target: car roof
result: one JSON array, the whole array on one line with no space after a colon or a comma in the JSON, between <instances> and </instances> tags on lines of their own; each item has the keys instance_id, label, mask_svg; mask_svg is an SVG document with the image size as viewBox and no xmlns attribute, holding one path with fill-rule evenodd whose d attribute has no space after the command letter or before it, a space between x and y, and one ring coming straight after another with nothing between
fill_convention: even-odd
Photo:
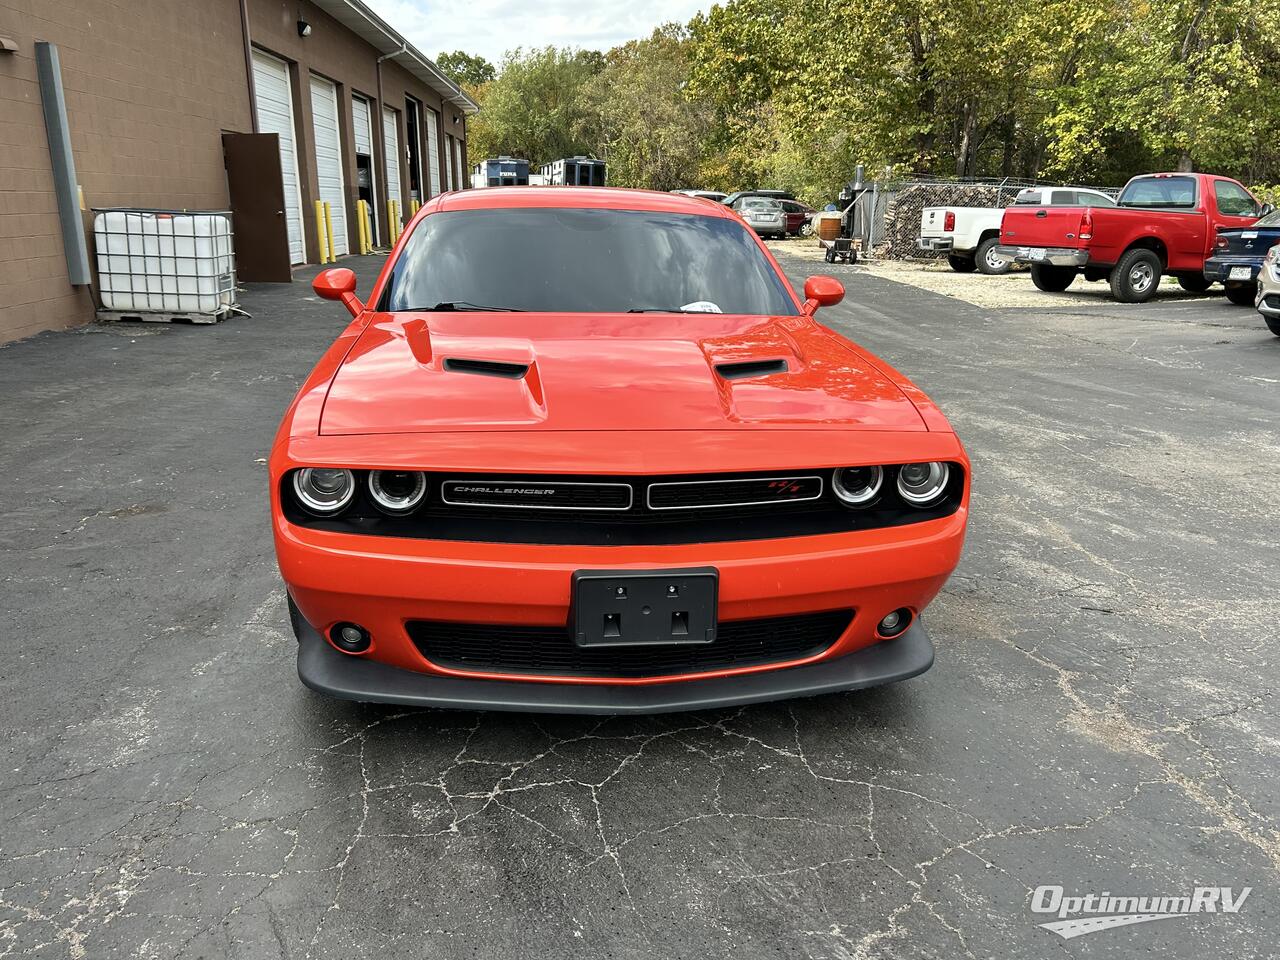
<instances>
[{"instance_id":1,"label":"car roof","mask_svg":"<svg viewBox=\"0 0 1280 960\"><path fill-rule=\"evenodd\" d=\"M488 209L541 208L568 207L677 213L728 218L732 215L722 206L707 199L666 192L603 187L539 186L535 187L498 187L458 191L445 194L433 201L441 211Z\"/></svg>"}]
</instances>

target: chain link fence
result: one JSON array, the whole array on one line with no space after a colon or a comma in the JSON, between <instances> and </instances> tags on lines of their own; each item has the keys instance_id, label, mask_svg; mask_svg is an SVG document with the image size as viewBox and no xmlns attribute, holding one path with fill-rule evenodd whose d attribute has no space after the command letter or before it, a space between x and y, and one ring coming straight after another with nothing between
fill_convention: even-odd
<instances>
[{"instance_id":1,"label":"chain link fence","mask_svg":"<svg viewBox=\"0 0 1280 960\"><path fill-rule=\"evenodd\" d=\"M919 250L916 244L920 231L922 212L925 208L939 206L962 207L1008 207L1022 190L1034 187L1067 186L1063 184L1013 178L991 179L973 179L903 178L870 182L854 203L853 236L861 241L862 249L881 259L937 259L943 255ZM1115 197L1120 188L1089 187Z\"/></svg>"}]
</instances>

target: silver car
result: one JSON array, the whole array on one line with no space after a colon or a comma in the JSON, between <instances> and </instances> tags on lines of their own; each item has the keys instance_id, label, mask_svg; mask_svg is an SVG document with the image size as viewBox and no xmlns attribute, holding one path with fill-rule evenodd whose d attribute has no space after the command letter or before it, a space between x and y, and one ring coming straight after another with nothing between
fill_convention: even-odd
<instances>
[{"instance_id":1,"label":"silver car","mask_svg":"<svg viewBox=\"0 0 1280 960\"><path fill-rule=\"evenodd\" d=\"M733 207L760 236L780 238L786 236L786 221L784 208L779 201L763 197L750 196L741 198L733 204Z\"/></svg>"},{"instance_id":2,"label":"silver car","mask_svg":"<svg viewBox=\"0 0 1280 960\"><path fill-rule=\"evenodd\" d=\"M1256 306L1268 327L1275 335L1280 336L1280 244L1271 246L1262 263L1257 276L1257 291Z\"/></svg>"}]
</instances>

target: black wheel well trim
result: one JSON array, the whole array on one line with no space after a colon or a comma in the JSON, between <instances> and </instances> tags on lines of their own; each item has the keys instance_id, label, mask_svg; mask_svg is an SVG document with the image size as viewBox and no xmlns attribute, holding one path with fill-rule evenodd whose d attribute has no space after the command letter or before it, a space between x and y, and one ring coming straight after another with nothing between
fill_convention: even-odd
<instances>
[{"instance_id":1,"label":"black wheel well trim","mask_svg":"<svg viewBox=\"0 0 1280 960\"><path fill-rule=\"evenodd\" d=\"M1162 271L1167 271L1168 261L1167 247L1160 238L1152 236L1145 236L1132 241L1122 254L1121 258L1136 249L1146 249L1156 254L1160 258Z\"/></svg>"}]
</instances>

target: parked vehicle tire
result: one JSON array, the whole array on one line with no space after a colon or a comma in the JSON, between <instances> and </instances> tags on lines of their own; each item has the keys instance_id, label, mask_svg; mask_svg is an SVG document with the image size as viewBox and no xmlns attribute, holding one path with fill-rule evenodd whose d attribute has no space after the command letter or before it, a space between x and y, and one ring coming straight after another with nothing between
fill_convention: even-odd
<instances>
[{"instance_id":1,"label":"parked vehicle tire","mask_svg":"<svg viewBox=\"0 0 1280 960\"><path fill-rule=\"evenodd\" d=\"M1031 274L1034 285L1039 289L1046 292L1061 292L1067 289L1077 276L1077 272L1075 268L1036 263L1031 265Z\"/></svg>"},{"instance_id":2,"label":"parked vehicle tire","mask_svg":"<svg viewBox=\"0 0 1280 960\"><path fill-rule=\"evenodd\" d=\"M807 221L801 224L797 232L800 237L805 238L811 237L815 231L814 225L811 221Z\"/></svg>"},{"instance_id":3,"label":"parked vehicle tire","mask_svg":"<svg viewBox=\"0 0 1280 960\"><path fill-rule=\"evenodd\" d=\"M1187 273L1177 275L1177 280L1182 289L1192 293L1202 293L1207 292L1212 285L1212 281L1205 278L1202 274Z\"/></svg>"},{"instance_id":4,"label":"parked vehicle tire","mask_svg":"<svg viewBox=\"0 0 1280 960\"><path fill-rule=\"evenodd\" d=\"M1125 253L1111 272L1110 283L1113 296L1117 301L1127 303L1141 303L1150 300L1158 289L1163 272L1163 265L1158 254L1148 248L1135 248Z\"/></svg>"},{"instance_id":5,"label":"parked vehicle tire","mask_svg":"<svg viewBox=\"0 0 1280 960\"><path fill-rule=\"evenodd\" d=\"M1226 287L1226 296L1231 303L1242 306L1253 306L1256 300L1257 290L1256 283L1228 283Z\"/></svg>"},{"instance_id":6,"label":"parked vehicle tire","mask_svg":"<svg viewBox=\"0 0 1280 960\"><path fill-rule=\"evenodd\" d=\"M1267 326L1272 333L1278 337L1280 337L1280 318L1273 317L1264 315L1263 318Z\"/></svg>"},{"instance_id":7,"label":"parked vehicle tire","mask_svg":"<svg viewBox=\"0 0 1280 960\"><path fill-rule=\"evenodd\" d=\"M999 237L990 237L980 243L975 253L976 268L985 275L1002 275L1008 273L1012 266L1012 262L996 255L995 251L999 244Z\"/></svg>"},{"instance_id":8,"label":"parked vehicle tire","mask_svg":"<svg viewBox=\"0 0 1280 960\"><path fill-rule=\"evenodd\" d=\"M961 273L971 273L977 268L977 264L973 258L953 254L948 256L948 262L952 270Z\"/></svg>"}]
</instances>

